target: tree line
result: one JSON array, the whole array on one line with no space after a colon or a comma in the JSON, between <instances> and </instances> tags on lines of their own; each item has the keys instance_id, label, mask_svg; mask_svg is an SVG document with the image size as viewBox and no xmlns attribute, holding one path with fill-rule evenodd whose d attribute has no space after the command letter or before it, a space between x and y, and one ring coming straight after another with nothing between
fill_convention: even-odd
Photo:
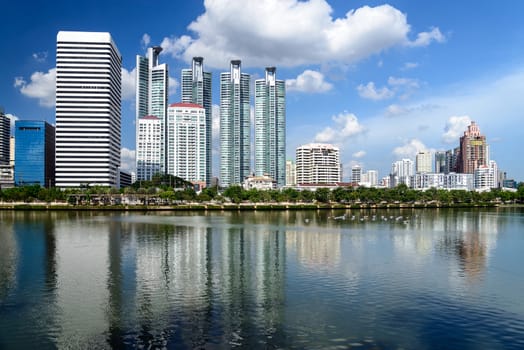
<instances>
[{"instance_id":1,"label":"tree line","mask_svg":"<svg viewBox=\"0 0 524 350\"><path fill-rule=\"evenodd\" d=\"M426 203L437 202L441 204L466 203L488 203L492 202L515 203L524 203L524 183L520 183L516 192L503 191L499 189L483 192L456 190L444 190L432 188L424 191L411 189L402 184L394 188L339 187L332 190L325 188L319 188L313 191L290 188L268 190L244 189L240 186L233 186L223 189L215 187L209 187L197 192L191 183L171 175L160 175L155 177L150 181L137 181L131 186L118 190L114 188L96 186L73 189L44 188L37 185L17 187L0 190L0 200L4 202L29 202L39 201L43 202L68 201L72 198L82 197L88 201L92 197L101 197L108 198L120 196L134 197L149 200L144 204L172 204L188 202L217 202L222 203L226 202L239 203L245 202L254 203L280 203L284 202L295 203L340 203L344 204L363 203L369 204L392 203Z\"/></svg>"}]
</instances>

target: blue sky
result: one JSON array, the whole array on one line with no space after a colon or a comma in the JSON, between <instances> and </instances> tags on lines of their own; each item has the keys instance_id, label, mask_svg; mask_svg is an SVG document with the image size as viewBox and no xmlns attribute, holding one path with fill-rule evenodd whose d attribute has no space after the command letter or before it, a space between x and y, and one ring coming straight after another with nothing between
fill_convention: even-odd
<instances>
[{"instance_id":1,"label":"blue sky","mask_svg":"<svg viewBox=\"0 0 524 350\"><path fill-rule=\"evenodd\" d=\"M277 66L277 78L287 80L287 157L293 160L296 147L309 142L327 142L340 146L346 181L352 164L360 164L365 170L378 169L380 177L386 176L394 160L413 156L418 150L445 150L457 146L459 138L471 120L476 121L488 140L491 157L510 178L524 181L524 163L519 153L523 147L523 133L520 126L524 109L524 25L521 16L524 10L524 1L392 1L388 2L336 0L172 1L58 1L8 2L2 6L3 53L0 68L0 105L15 119L42 119L54 124L54 78L56 35L59 30L106 31L111 33L123 57L122 151L124 168L129 168L134 160L134 75L135 55L144 54L147 45L161 45L165 48L160 60L169 65L171 80L170 102L179 102L180 69L188 67L192 55L203 56L206 69L213 72L213 105L219 105L219 72L227 71L230 59L241 59L243 71L252 74L252 80L263 77L265 66ZM218 168L218 120L214 117L214 169Z\"/></svg>"}]
</instances>

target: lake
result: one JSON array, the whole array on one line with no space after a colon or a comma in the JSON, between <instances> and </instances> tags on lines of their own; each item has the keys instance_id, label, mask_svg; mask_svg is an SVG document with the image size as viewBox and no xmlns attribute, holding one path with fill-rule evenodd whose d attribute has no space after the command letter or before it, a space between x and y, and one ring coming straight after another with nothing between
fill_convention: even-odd
<instances>
[{"instance_id":1,"label":"lake","mask_svg":"<svg viewBox=\"0 0 524 350\"><path fill-rule=\"evenodd\" d=\"M242 211L192 212L0 211L0 349L109 348L226 349L230 348L341 349L524 349L524 208L494 208L489 209Z\"/></svg>"}]
</instances>

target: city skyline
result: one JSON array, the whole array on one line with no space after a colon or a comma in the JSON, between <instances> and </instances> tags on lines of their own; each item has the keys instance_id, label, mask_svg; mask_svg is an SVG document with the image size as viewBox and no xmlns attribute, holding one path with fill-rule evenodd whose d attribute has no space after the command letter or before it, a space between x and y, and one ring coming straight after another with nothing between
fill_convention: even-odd
<instances>
[{"instance_id":1,"label":"city skyline","mask_svg":"<svg viewBox=\"0 0 524 350\"><path fill-rule=\"evenodd\" d=\"M286 80L287 158L293 159L297 146L313 142L329 142L339 147L346 180L353 165L358 164L367 169L378 169L380 178L387 174L393 161L407 157L412 158L421 150L447 150L454 147L470 121L477 121L490 144L490 156L509 177L521 180L524 176L524 166L511 157L523 145L516 126L523 105L518 92L524 90L524 67L521 62L524 48L519 44L523 27L517 16L524 4L475 4L474 14L468 4L447 2L419 4L393 0L390 4L334 1L245 2L224 7L220 1L184 4L170 5L161 13L143 4L115 3L108 6L103 2L78 3L74 9L60 2L23 9L20 4L10 4L6 9L6 24L2 32L15 55L6 55L4 66L0 68L3 105L6 113L22 120L44 120L55 125L54 106L54 86L55 66L54 41L58 30L109 31L123 54L122 144L125 168L134 156L135 145L134 102L134 56L144 54L148 46L160 45L163 49L161 60L170 66L170 104L181 101L181 70L190 66L193 57L203 57L207 70L213 74L213 175L218 175L218 135L219 75L233 58L242 60L242 68L254 81L262 77L265 66L277 66L280 79ZM14 21L28 11L40 11L30 26ZM134 18L146 24L132 28L124 24ZM485 26L488 17L493 26Z\"/></svg>"}]
</instances>

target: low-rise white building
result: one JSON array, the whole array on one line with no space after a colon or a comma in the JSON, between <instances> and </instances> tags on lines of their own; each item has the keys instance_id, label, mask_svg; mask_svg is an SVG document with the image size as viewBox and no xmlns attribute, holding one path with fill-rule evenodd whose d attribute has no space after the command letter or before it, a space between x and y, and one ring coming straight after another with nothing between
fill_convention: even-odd
<instances>
[{"instance_id":1,"label":"low-rise white building","mask_svg":"<svg viewBox=\"0 0 524 350\"><path fill-rule=\"evenodd\" d=\"M244 181L242 185L243 188L247 190L251 189L264 190L268 190L276 188L276 181L274 180L270 177L266 175L261 176L257 176L253 175L254 176L248 176Z\"/></svg>"}]
</instances>

